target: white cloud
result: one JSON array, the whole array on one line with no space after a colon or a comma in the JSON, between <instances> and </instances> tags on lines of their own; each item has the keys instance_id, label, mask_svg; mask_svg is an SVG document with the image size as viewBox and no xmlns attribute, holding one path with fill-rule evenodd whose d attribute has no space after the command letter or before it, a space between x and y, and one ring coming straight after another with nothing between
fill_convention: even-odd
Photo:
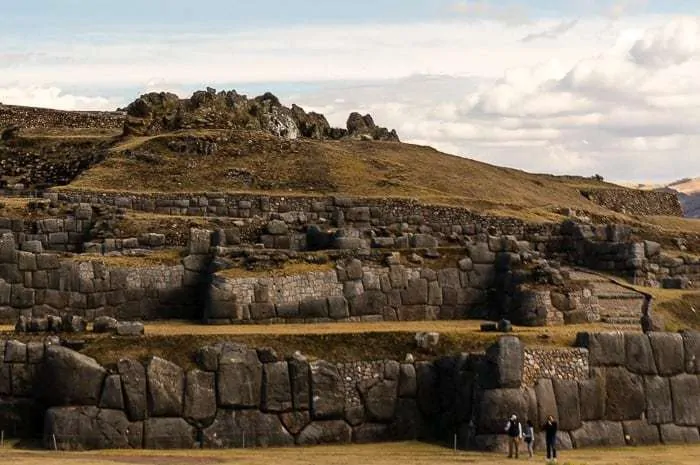
<instances>
[{"instance_id":1,"label":"white cloud","mask_svg":"<svg viewBox=\"0 0 700 465\"><path fill-rule=\"evenodd\" d=\"M62 92L58 87L32 87L26 88L14 87L0 88L0 103L11 105L20 105L51 108L65 110L113 110L117 108L120 100L101 97L91 97L74 95Z\"/></svg>"},{"instance_id":2,"label":"white cloud","mask_svg":"<svg viewBox=\"0 0 700 465\"><path fill-rule=\"evenodd\" d=\"M630 50L630 56L634 62L648 67L663 68L685 63L700 54L700 20L696 18L680 18L680 19L672 21L661 27L650 31L634 44Z\"/></svg>"},{"instance_id":3,"label":"white cloud","mask_svg":"<svg viewBox=\"0 0 700 465\"><path fill-rule=\"evenodd\" d=\"M579 23L579 19L561 21L539 32L531 33L519 40L522 42L530 42L542 39L556 39L565 34L572 29Z\"/></svg>"}]
</instances>

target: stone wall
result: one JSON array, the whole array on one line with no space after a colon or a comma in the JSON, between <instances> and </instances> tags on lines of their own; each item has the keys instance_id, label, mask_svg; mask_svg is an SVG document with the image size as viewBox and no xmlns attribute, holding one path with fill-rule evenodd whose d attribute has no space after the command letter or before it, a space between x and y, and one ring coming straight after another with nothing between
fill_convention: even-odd
<instances>
[{"instance_id":1,"label":"stone wall","mask_svg":"<svg viewBox=\"0 0 700 465\"><path fill-rule=\"evenodd\" d=\"M68 128L121 129L125 120L125 114L118 112L63 111L59 110L19 106L5 105L0 104L0 128L17 124L21 128Z\"/></svg>"},{"instance_id":2,"label":"stone wall","mask_svg":"<svg viewBox=\"0 0 700 465\"><path fill-rule=\"evenodd\" d=\"M582 195L594 202L608 209L626 214L644 216L656 215L669 216L683 216L683 211L678 196L675 192L651 191L619 188L621 189L595 189L582 191Z\"/></svg>"},{"instance_id":3,"label":"stone wall","mask_svg":"<svg viewBox=\"0 0 700 465\"><path fill-rule=\"evenodd\" d=\"M588 351L582 348L564 349L546 349L524 348L524 354L522 384L526 386L534 386L535 382L542 378L581 381L588 379L589 375L589 362Z\"/></svg>"},{"instance_id":4,"label":"stone wall","mask_svg":"<svg viewBox=\"0 0 700 465\"><path fill-rule=\"evenodd\" d=\"M700 332L677 333L580 333L576 344L586 350L552 355L526 353L517 338L505 337L487 352L491 375L487 381L475 382L470 390L478 392L474 395L473 417L467 422L451 426L454 431L460 431L460 444L489 450L504 450L507 444L503 429L507 418L514 413L523 421L529 418L537 425L542 425L549 414L559 421L559 448L614 446L700 442ZM588 352L589 376L582 379L583 355ZM540 433L537 448L544 443ZM554 367L562 361L565 367Z\"/></svg>"}]
</instances>

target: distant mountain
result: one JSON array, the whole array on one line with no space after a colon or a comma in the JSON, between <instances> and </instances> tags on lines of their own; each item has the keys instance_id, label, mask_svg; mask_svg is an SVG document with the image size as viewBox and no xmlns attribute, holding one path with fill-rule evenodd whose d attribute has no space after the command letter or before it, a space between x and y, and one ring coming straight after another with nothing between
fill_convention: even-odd
<instances>
[{"instance_id":1,"label":"distant mountain","mask_svg":"<svg viewBox=\"0 0 700 465\"><path fill-rule=\"evenodd\" d=\"M616 184L622 185L629 188L633 188L643 190L660 190L673 191L678 193L679 199L686 217L700 218L700 177L696 178L685 178L665 185L661 184L645 183L639 183L621 182Z\"/></svg>"}]
</instances>

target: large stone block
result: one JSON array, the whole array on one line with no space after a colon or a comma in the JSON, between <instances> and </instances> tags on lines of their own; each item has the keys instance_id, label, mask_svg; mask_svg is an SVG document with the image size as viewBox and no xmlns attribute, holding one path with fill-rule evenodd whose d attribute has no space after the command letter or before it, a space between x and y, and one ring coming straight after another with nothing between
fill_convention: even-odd
<instances>
[{"instance_id":1,"label":"large stone block","mask_svg":"<svg viewBox=\"0 0 700 465\"><path fill-rule=\"evenodd\" d=\"M328 302L326 298L319 299L307 300L300 303L299 310L299 316L303 318L325 318L329 317Z\"/></svg>"},{"instance_id":2,"label":"large stone block","mask_svg":"<svg viewBox=\"0 0 700 465\"><path fill-rule=\"evenodd\" d=\"M223 407L259 407L260 403L262 380L262 365L259 360L256 351L241 347L231 347L224 350L221 356L217 376L217 385L219 405Z\"/></svg>"},{"instance_id":3,"label":"large stone block","mask_svg":"<svg viewBox=\"0 0 700 465\"><path fill-rule=\"evenodd\" d=\"M297 439L297 444L302 445L329 444L341 444L350 443L352 439L352 428L345 421L339 420L334 420L330 421L318 421L310 424L302 430Z\"/></svg>"},{"instance_id":4,"label":"large stone block","mask_svg":"<svg viewBox=\"0 0 700 465\"><path fill-rule=\"evenodd\" d=\"M621 447L625 445L624 431L621 422L605 421L593 421L589 422L583 422L582 427L570 433L573 444L575 448L594 447Z\"/></svg>"},{"instance_id":5,"label":"large stone block","mask_svg":"<svg viewBox=\"0 0 700 465\"><path fill-rule=\"evenodd\" d=\"M467 248L468 254L474 264L492 264L495 262L496 254L489 249L489 244L484 242L482 243L478 243L474 245L468 245Z\"/></svg>"},{"instance_id":6,"label":"large stone block","mask_svg":"<svg viewBox=\"0 0 700 465\"><path fill-rule=\"evenodd\" d=\"M700 426L700 379L697 375L681 374L670 379L671 392L675 424L682 426Z\"/></svg>"},{"instance_id":7,"label":"large stone block","mask_svg":"<svg viewBox=\"0 0 700 465\"><path fill-rule=\"evenodd\" d=\"M400 365L399 381L398 390L398 395L401 397L415 397L417 390L417 380L415 366L409 363Z\"/></svg>"},{"instance_id":8,"label":"large stone block","mask_svg":"<svg viewBox=\"0 0 700 465\"><path fill-rule=\"evenodd\" d=\"M383 312L387 304L387 295L381 291L375 290L369 290L359 295L349 298L349 313L353 316L358 316L381 315Z\"/></svg>"},{"instance_id":9,"label":"large stone block","mask_svg":"<svg viewBox=\"0 0 700 465\"><path fill-rule=\"evenodd\" d=\"M345 319L349 317L349 308L347 300L341 296L337 296L333 297L328 297L328 317L338 320Z\"/></svg>"},{"instance_id":10,"label":"large stone block","mask_svg":"<svg viewBox=\"0 0 700 465\"><path fill-rule=\"evenodd\" d=\"M358 444L367 444L372 443L385 442L390 439L390 434L389 425L378 423L366 423L354 428L352 432L352 442Z\"/></svg>"},{"instance_id":11,"label":"large stone block","mask_svg":"<svg viewBox=\"0 0 700 465\"><path fill-rule=\"evenodd\" d=\"M203 430L202 435L203 448L235 448L258 447L276 447L294 445L294 438L285 428L277 415L263 413L257 410L219 410L214 421L211 426Z\"/></svg>"},{"instance_id":12,"label":"large stone block","mask_svg":"<svg viewBox=\"0 0 700 465\"><path fill-rule=\"evenodd\" d=\"M64 347L51 345L46 348L46 355L41 371L42 385L52 387L39 393L48 405L53 406L86 405L97 405L100 400L103 383L106 376L106 370L93 359Z\"/></svg>"},{"instance_id":13,"label":"large stone block","mask_svg":"<svg viewBox=\"0 0 700 465\"><path fill-rule=\"evenodd\" d=\"M504 336L499 339L497 343L491 346L487 351L487 357L493 371L493 377L494 387L507 388L515 388L520 387L523 373L524 355L524 349L522 343L517 337L511 336Z\"/></svg>"},{"instance_id":14,"label":"large stone block","mask_svg":"<svg viewBox=\"0 0 700 465\"><path fill-rule=\"evenodd\" d=\"M534 388L537 401L537 418L532 420L537 422L538 425L544 424L548 416L553 416L558 422L559 416L556 397L552 380L550 379L541 378L537 380Z\"/></svg>"},{"instance_id":15,"label":"large stone block","mask_svg":"<svg viewBox=\"0 0 700 465\"><path fill-rule=\"evenodd\" d=\"M122 359L117 363L117 368L121 378L124 396L126 411L131 421L140 421L146 419L147 409L147 386L146 371L143 365L138 361L127 359Z\"/></svg>"},{"instance_id":16,"label":"large stone block","mask_svg":"<svg viewBox=\"0 0 700 465\"><path fill-rule=\"evenodd\" d=\"M418 278L420 279L409 279L407 288L401 291L401 300L403 305L423 305L428 303L428 285L427 280Z\"/></svg>"},{"instance_id":17,"label":"large stone block","mask_svg":"<svg viewBox=\"0 0 700 465\"><path fill-rule=\"evenodd\" d=\"M141 422L131 423L123 412L114 410L99 409L93 406L84 406L82 407L54 407L47 410L44 420L44 442L47 449L53 449L54 445L60 450L122 449L143 447L143 426Z\"/></svg>"},{"instance_id":18,"label":"large stone block","mask_svg":"<svg viewBox=\"0 0 700 465\"><path fill-rule=\"evenodd\" d=\"M625 439L628 445L658 445L661 441L659 428L657 425L649 424L643 420L636 420L623 422L623 430L625 435Z\"/></svg>"},{"instance_id":19,"label":"large stone block","mask_svg":"<svg viewBox=\"0 0 700 465\"><path fill-rule=\"evenodd\" d=\"M217 413L215 375L216 374L195 369L187 373L186 378L186 385L184 399L184 418L189 422L196 425L203 426L210 425Z\"/></svg>"},{"instance_id":20,"label":"large stone block","mask_svg":"<svg viewBox=\"0 0 700 465\"><path fill-rule=\"evenodd\" d=\"M212 232L207 230L198 229L192 228L194 229L190 229L189 248L189 253L194 255L199 254L208 254L211 243L211 238Z\"/></svg>"},{"instance_id":21,"label":"large stone block","mask_svg":"<svg viewBox=\"0 0 700 465\"><path fill-rule=\"evenodd\" d=\"M375 382L365 388L361 388L360 391L367 415L370 421L383 422L388 422L394 417L396 408L398 389L398 383L393 380L385 380Z\"/></svg>"},{"instance_id":22,"label":"large stone block","mask_svg":"<svg viewBox=\"0 0 700 465\"><path fill-rule=\"evenodd\" d=\"M106 377L99 404L99 407L103 409L124 410L124 400L120 375L116 374L117 375L110 375Z\"/></svg>"},{"instance_id":23,"label":"large stone block","mask_svg":"<svg viewBox=\"0 0 700 465\"><path fill-rule=\"evenodd\" d=\"M530 399L522 389L488 389L483 392L478 408L478 413L477 430L481 434L502 434L507 420L512 414L516 414L522 421L528 417L530 409Z\"/></svg>"},{"instance_id":24,"label":"large stone block","mask_svg":"<svg viewBox=\"0 0 700 465\"><path fill-rule=\"evenodd\" d=\"M661 376L671 376L685 372L685 363L683 345L683 339L681 335L677 333L669 333L653 332L648 334L651 343L658 372Z\"/></svg>"},{"instance_id":25,"label":"large stone block","mask_svg":"<svg viewBox=\"0 0 700 465\"><path fill-rule=\"evenodd\" d=\"M295 353L288 361L288 367L289 367L293 406L294 410L308 410L310 407L311 392L310 394L310 383L311 377L309 364L306 358L299 353Z\"/></svg>"},{"instance_id":26,"label":"large stone block","mask_svg":"<svg viewBox=\"0 0 700 465\"><path fill-rule=\"evenodd\" d=\"M616 367L606 369L606 419L612 421L633 420L640 419L645 409L646 405L644 387L642 378L638 375L633 374L623 368Z\"/></svg>"},{"instance_id":27,"label":"large stone block","mask_svg":"<svg viewBox=\"0 0 700 465\"><path fill-rule=\"evenodd\" d=\"M478 289L488 289L493 287L496 276L496 269L494 265L480 264L473 264L473 270L469 272L469 286Z\"/></svg>"},{"instance_id":28,"label":"large stone block","mask_svg":"<svg viewBox=\"0 0 700 465\"><path fill-rule=\"evenodd\" d=\"M342 418L344 410L345 402L343 387L343 383L338 370L335 366L325 361L320 360L310 363L311 377L311 408L312 418L317 419L325 419Z\"/></svg>"},{"instance_id":29,"label":"large stone block","mask_svg":"<svg viewBox=\"0 0 700 465\"><path fill-rule=\"evenodd\" d=\"M581 426L581 417L579 391L577 382L573 380L554 380L554 391L556 395L557 405L557 410L559 414L559 428L565 431L571 431L577 429Z\"/></svg>"},{"instance_id":30,"label":"large stone block","mask_svg":"<svg viewBox=\"0 0 700 465\"><path fill-rule=\"evenodd\" d=\"M183 399L185 387L184 372L182 368L170 362L158 357L152 357L147 364L146 368L148 384L148 395L149 415L155 417L177 417L182 416L183 404Z\"/></svg>"},{"instance_id":31,"label":"large stone block","mask_svg":"<svg viewBox=\"0 0 700 465\"><path fill-rule=\"evenodd\" d=\"M416 398L420 411L427 416L433 415L439 412L440 403L437 395L439 378L435 366L430 362L417 362L415 365L416 372L417 390Z\"/></svg>"},{"instance_id":32,"label":"large stone block","mask_svg":"<svg viewBox=\"0 0 700 465\"><path fill-rule=\"evenodd\" d=\"M672 423L674 418L673 415L673 404L671 394L669 379L657 376L648 376L644 378L646 403L646 417L648 422L652 424L657 424Z\"/></svg>"},{"instance_id":33,"label":"large stone block","mask_svg":"<svg viewBox=\"0 0 700 465\"><path fill-rule=\"evenodd\" d=\"M274 363L266 363L263 367L262 402L262 410L268 412L285 412L293 409L290 375L287 362L278 362Z\"/></svg>"},{"instance_id":34,"label":"large stone block","mask_svg":"<svg viewBox=\"0 0 700 465\"><path fill-rule=\"evenodd\" d=\"M578 333L576 340L576 346L587 348L589 352L589 363L591 367L600 366L624 366L626 361L625 344L624 333Z\"/></svg>"},{"instance_id":35,"label":"large stone block","mask_svg":"<svg viewBox=\"0 0 700 465\"><path fill-rule=\"evenodd\" d=\"M282 423L289 433L295 436L301 432L311 421L310 417L310 413L307 411L293 411L280 414L280 419Z\"/></svg>"},{"instance_id":36,"label":"large stone block","mask_svg":"<svg viewBox=\"0 0 700 465\"><path fill-rule=\"evenodd\" d=\"M646 334L636 333L629 333L625 335L626 361L626 366L628 370L636 374L653 375L657 373L656 364L654 357L654 353L649 338Z\"/></svg>"},{"instance_id":37,"label":"large stone block","mask_svg":"<svg viewBox=\"0 0 700 465\"><path fill-rule=\"evenodd\" d=\"M700 374L700 331L684 331L682 335L684 343L685 367L687 373L696 374Z\"/></svg>"},{"instance_id":38,"label":"large stone block","mask_svg":"<svg viewBox=\"0 0 700 465\"><path fill-rule=\"evenodd\" d=\"M193 449L195 446L197 432L196 428L189 424L182 418L149 418L144 423L144 447L148 449Z\"/></svg>"},{"instance_id":39,"label":"large stone block","mask_svg":"<svg viewBox=\"0 0 700 465\"><path fill-rule=\"evenodd\" d=\"M590 378L579 382L579 392L581 412L581 417L582 421L600 420L605 418L606 395L605 384L605 376L602 369L593 369L590 374Z\"/></svg>"},{"instance_id":40,"label":"large stone block","mask_svg":"<svg viewBox=\"0 0 700 465\"><path fill-rule=\"evenodd\" d=\"M678 426L673 424L664 424L660 426L661 439L664 444L694 444L700 442L700 434L697 427Z\"/></svg>"}]
</instances>

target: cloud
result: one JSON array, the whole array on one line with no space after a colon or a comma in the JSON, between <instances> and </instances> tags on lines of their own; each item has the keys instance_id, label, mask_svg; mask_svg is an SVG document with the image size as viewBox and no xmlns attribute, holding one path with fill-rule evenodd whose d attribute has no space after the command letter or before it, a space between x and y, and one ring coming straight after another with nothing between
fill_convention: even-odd
<instances>
[{"instance_id":1,"label":"cloud","mask_svg":"<svg viewBox=\"0 0 700 465\"><path fill-rule=\"evenodd\" d=\"M0 103L8 105L20 105L49 108L65 110L115 110L122 100L118 98L108 98L99 96L95 97L75 95L67 93L56 87L31 87L27 88L13 87L0 88Z\"/></svg>"},{"instance_id":2,"label":"cloud","mask_svg":"<svg viewBox=\"0 0 700 465\"><path fill-rule=\"evenodd\" d=\"M633 45L629 52L631 58L635 63L652 68L663 68L676 65L680 65L700 55L700 20L696 18L681 18L670 22L662 27L649 31Z\"/></svg>"},{"instance_id":3,"label":"cloud","mask_svg":"<svg viewBox=\"0 0 700 465\"><path fill-rule=\"evenodd\" d=\"M530 42L541 39L556 39L571 30L579 23L579 19L572 19L574 20L562 21L549 28L539 32L529 34L520 39L521 42Z\"/></svg>"},{"instance_id":4,"label":"cloud","mask_svg":"<svg viewBox=\"0 0 700 465\"><path fill-rule=\"evenodd\" d=\"M450 11L475 20L489 20L501 22L513 26L517 26L532 22L529 17L527 8L519 4L509 3L499 5L494 2L482 0L464 0L453 3L450 7Z\"/></svg>"}]
</instances>

